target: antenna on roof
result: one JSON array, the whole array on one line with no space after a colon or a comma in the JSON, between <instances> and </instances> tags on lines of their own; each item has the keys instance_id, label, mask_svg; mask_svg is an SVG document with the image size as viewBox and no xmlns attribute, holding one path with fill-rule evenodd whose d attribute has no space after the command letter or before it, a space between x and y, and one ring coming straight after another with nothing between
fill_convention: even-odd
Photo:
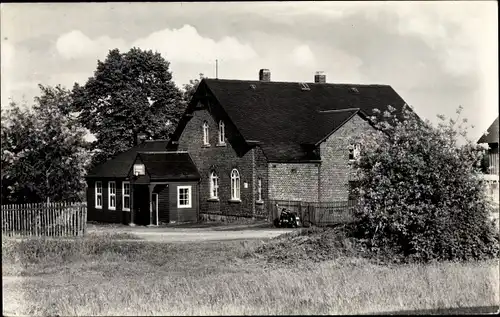
<instances>
[{"instance_id":1,"label":"antenna on roof","mask_svg":"<svg viewBox=\"0 0 500 317\"><path fill-rule=\"evenodd\" d=\"M215 67L216 73L216 79L218 79L218 59L216 59L216 69Z\"/></svg>"}]
</instances>

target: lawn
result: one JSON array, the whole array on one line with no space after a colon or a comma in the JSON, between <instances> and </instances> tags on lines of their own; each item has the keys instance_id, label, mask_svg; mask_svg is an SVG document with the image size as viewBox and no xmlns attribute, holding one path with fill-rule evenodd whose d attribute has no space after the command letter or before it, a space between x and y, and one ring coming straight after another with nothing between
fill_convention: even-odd
<instances>
[{"instance_id":1,"label":"lawn","mask_svg":"<svg viewBox=\"0 0 500 317\"><path fill-rule=\"evenodd\" d=\"M335 259L320 261L301 260L285 261L271 260L262 245L281 243L279 239L272 241L238 241L164 244L135 240L128 235L128 241L119 241L113 236L90 235L82 240L72 241L40 240L18 241L3 238L2 265L3 276L10 276L13 281L4 285L4 301L13 299L15 292L22 297L18 313L26 315L224 315L319 314L359 314L407 310L499 305L499 279L498 260L478 262L393 265L380 265L359 257L338 255Z\"/></svg>"}]
</instances>

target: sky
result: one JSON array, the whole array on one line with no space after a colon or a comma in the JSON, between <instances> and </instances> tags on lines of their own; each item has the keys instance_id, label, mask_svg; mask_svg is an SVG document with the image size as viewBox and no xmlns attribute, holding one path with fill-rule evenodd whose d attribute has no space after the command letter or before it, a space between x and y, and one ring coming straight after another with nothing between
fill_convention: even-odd
<instances>
[{"instance_id":1,"label":"sky","mask_svg":"<svg viewBox=\"0 0 500 317\"><path fill-rule=\"evenodd\" d=\"M110 49L118 48L124 52L133 47L158 51L169 61L174 80L179 87L202 74L215 78L215 60L218 59L218 78L257 80L259 69L266 68L271 70L271 80L312 82L316 71L324 71L328 83L389 84L422 117L437 123L436 115L443 114L456 119L456 110L461 104L464 110L461 116L475 126L468 136L478 139L498 115L498 14L496 1L480 1L324 2L300 2L98 3L1 3L1 107L8 107L9 100L31 102L39 92L37 85L61 85L70 89L75 82L83 84L92 76L99 60L103 61Z\"/></svg>"}]
</instances>

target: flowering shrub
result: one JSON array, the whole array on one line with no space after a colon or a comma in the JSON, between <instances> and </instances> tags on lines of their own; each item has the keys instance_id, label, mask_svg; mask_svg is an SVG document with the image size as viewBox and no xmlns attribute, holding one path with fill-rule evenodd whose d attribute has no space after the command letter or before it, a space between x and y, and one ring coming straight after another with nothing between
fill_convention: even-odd
<instances>
[{"instance_id":1,"label":"flowering shrub","mask_svg":"<svg viewBox=\"0 0 500 317\"><path fill-rule=\"evenodd\" d=\"M491 207L483 189L483 179L479 176L483 149L469 140L460 145L457 141L460 136L466 139L467 129L463 125L467 122L465 118L457 125L458 121L439 116L440 122L435 128L428 120L422 121L407 106L399 114L391 106L387 112L381 113L377 109L371 119L377 130L363 135L359 141L362 145L360 155L353 165L357 170L359 181L358 193L360 198L360 204L356 211L356 216L359 220L358 234L369 241L369 245L372 250L393 254L407 261L457 260L480 259L498 255L498 235L489 218ZM456 113L462 113L460 107Z\"/></svg>"}]
</instances>

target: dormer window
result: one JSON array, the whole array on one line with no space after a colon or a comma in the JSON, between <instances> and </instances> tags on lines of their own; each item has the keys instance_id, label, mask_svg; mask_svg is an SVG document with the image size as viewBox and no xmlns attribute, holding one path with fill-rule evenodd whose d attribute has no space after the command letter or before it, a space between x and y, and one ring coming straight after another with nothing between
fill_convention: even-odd
<instances>
[{"instance_id":1,"label":"dormer window","mask_svg":"<svg viewBox=\"0 0 500 317\"><path fill-rule=\"evenodd\" d=\"M209 140L209 129L208 122L206 121L204 121L203 126L203 144L206 145L210 145Z\"/></svg>"},{"instance_id":2,"label":"dormer window","mask_svg":"<svg viewBox=\"0 0 500 317\"><path fill-rule=\"evenodd\" d=\"M219 121L219 145L224 145L225 143L225 126L223 120Z\"/></svg>"}]
</instances>

